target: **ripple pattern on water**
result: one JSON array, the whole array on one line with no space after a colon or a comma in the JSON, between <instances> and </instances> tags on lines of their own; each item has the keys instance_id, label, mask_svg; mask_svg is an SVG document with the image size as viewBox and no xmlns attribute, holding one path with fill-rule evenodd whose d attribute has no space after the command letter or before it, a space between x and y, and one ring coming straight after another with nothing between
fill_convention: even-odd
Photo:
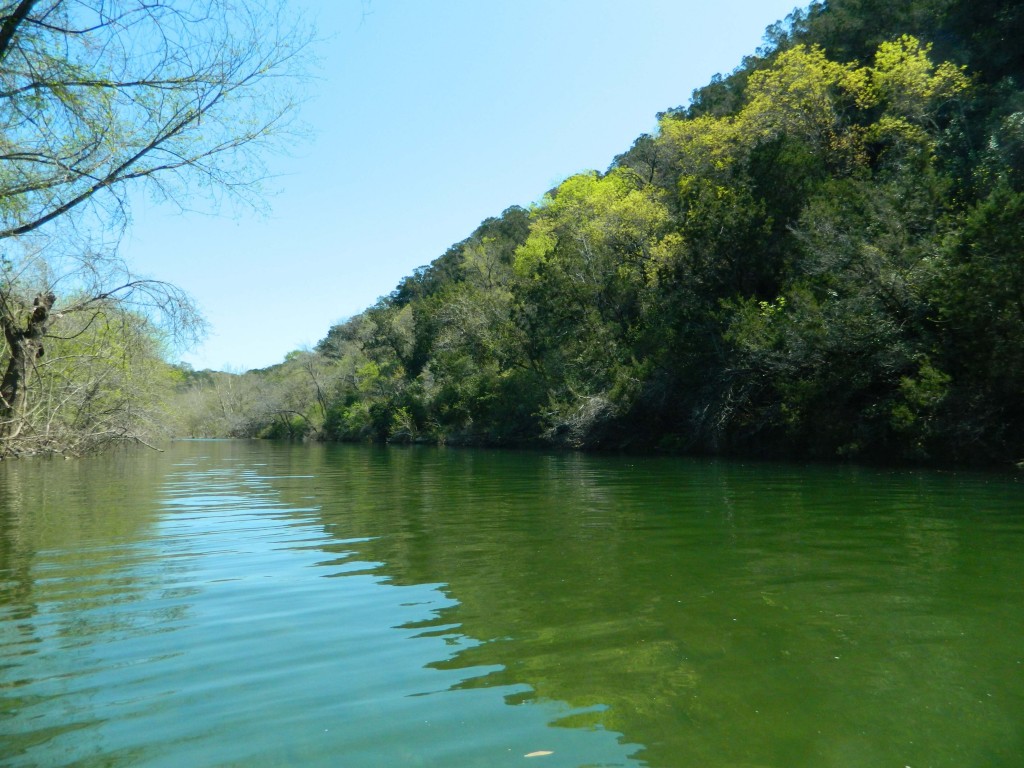
<instances>
[{"instance_id":1,"label":"ripple pattern on water","mask_svg":"<svg viewBox=\"0 0 1024 768\"><path fill-rule=\"evenodd\" d=\"M0 764L14 766L523 766L837 766L1018 766L1024 750L1024 556L1024 495L1013 477L525 453L210 442L179 444L165 455L128 454L81 462L27 462L0 465Z\"/></svg>"},{"instance_id":2,"label":"ripple pattern on water","mask_svg":"<svg viewBox=\"0 0 1024 768\"><path fill-rule=\"evenodd\" d=\"M617 735L601 730L550 730L549 723L575 710L558 700L527 708L509 707L508 700L528 688L520 683L473 689L462 684L499 668L494 663L446 669L444 662L481 642L461 632L461 624L438 625L439 617L459 605L443 582L394 583L383 562L365 556L366 547L382 536L403 536L384 527L344 536L323 518L324 503L341 513L357 511L338 486L325 495L318 476L294 471L258 447L253 456L225 448L229 456L192 455L156 468L147 493L133 503L111 506L107 513L128 519L73 536L66 546L28 547L8 558L0 577L12 586L0 611L0 753L3 765L206 766L265 766L519 765L526 752L558 742L562 764L633 765ZM65 505L69 514L90 514L88 506ZM27 524L12 514L8 528Z\"/></svg>"}]
</instances>

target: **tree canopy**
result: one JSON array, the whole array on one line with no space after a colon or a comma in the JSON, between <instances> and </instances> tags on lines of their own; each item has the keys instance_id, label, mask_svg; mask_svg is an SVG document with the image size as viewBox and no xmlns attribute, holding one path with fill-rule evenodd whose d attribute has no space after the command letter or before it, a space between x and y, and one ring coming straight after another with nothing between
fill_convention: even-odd
<instances>
[{"instance_id":1,"label":"tree canopy","mask_svg":"<svg viewBox=\"0 0 1024 768\"><path fill-rule=\"evenodd\" d=\"M679 450L750 455L939 462L1015 463L1024 458L1024 316L1023 312L1024 62L1017 35L1023 17L1018 2L954 0L834 0L812 4L769 28L763 48L695 93L689 105L662 112L656 133L640 137L605 170L568 178L528 210L512 207L407 279L379 303L331 330L312 353L319 373L302 375L297 360L246 376L280 404L244 428L248 434L306 434L335 439L413 440Z\"/></svg>"},{"instance_id":2,"label":"tree canopy","mask_svg":"<svg viewBox=\"0 0 1024 768\"><path fill-rule=\"evenodd\" d=\"M114 439L142 439L151 419L143 416L156 403L151 386L136 386L178 341L193 338L202 325L188 297L174 285L136 275L117 255L118 237L130 220L130 189L144 184L154 196L190 207L199 196L218 200L227 195L258 205L262 155L289 133L310 32L279 0L162 0L5 0L0 3L0 325L5 343L0 348L0 456L44 450L70 452Z\"/></svg>"}]
</instances>

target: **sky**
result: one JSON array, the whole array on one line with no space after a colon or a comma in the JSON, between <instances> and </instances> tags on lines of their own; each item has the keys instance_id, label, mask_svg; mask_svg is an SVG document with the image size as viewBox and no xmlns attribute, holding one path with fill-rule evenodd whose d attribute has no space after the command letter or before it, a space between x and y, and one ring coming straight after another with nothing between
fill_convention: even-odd
<instances>
[{"instance_id":1,"label":"sky","mask_svg":"<svg viewBox=\"0 0 1024 768\"><path fill-rule=\"evenodd\" d=\"M529 206L569 175L590 169L603 170L641 134L656 131L656 112L689 103L690 94L717 73L727 74L760 45L765 28L794 10L794 0L381 0L292 0L292 7L306 9L317 23L319 64L299 116L311 137L270 158L269 213L242 210L212 216L139 200L121 252L137 273L175 283L192 295L210 325L209 335L197 348L174 355L195 367L240 372L281 362L289 351L314 347L331 326L367 308L394 289L401 279L468 236L481 221L513 205Z\"/></svg>"}]
</instances>

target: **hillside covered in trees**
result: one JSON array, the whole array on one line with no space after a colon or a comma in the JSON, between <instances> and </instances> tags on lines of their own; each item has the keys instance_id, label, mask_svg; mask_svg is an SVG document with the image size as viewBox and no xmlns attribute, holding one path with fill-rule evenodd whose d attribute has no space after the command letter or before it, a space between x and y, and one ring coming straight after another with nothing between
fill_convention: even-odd
<instances>
[{"instance_id":1,"label":"hillside covered in trees","mask_svg":"<svg viewBox=\"0 0 1024 768\"><path fill-rule=\"evenodd\" d=\"M175 402L184 435L225 435L674 450L713 454L1003 464L1024 460L1024 46L1024 7L1013 0L834 0L813 4L767 30L764 48L693 94L690 104L663 112L656 134L641 136L605 170L569 177L529 210L512 206L400 282L392 294L328 332L313 351L294 352L278 366L241 375L189 372Z\"/></svg>"}]
</instances>

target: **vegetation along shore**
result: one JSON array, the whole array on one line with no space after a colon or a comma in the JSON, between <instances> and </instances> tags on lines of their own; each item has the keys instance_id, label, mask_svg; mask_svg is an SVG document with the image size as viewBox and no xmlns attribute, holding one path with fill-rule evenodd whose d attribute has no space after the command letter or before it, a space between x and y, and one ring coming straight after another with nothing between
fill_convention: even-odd
<instances>
[{"instance_id":1,"label":"vegetation along shore","mask_svg":"<svg viewBox=\"0 0 1024 768\"><path fill-rule=\"evenodd\" d=\"M7 342L1 349L0 454L83 452L120 440L154 440L162 434L653 450L729 455L1012 466L1024 456L1024 7L1012 0L833 0L800 9L767 30L763 47L694 93L689 104L661 112L655 133L640 136L603 170L571 176L528 208L513 206L490 219L363 312L329 329L314 349L292 352L279 365L238 375L167 364L168 333L190 335L200 324L185 296L164 283L136 280L125 265L94 242L59 263L32 234L58 218L71 222L57 237L80 237L85 227L74 215L119 216L116 192L137 177L186 178L197 173L231 190L248 149L275 135L291 105L262 91L249 106L258 120L235 120L224 94L280 86L266 73L295 66L295 48L253 32L242 61L218 63L219 82L193 72L174 113L165 103L118 102L121 90L77 87L57 30L19 21L16 12L35 3L8 3L0 43L5 158L0 165L0 237L5 238L0 285L0 317ZM78 182L27 159L48 152L84 158ZM97 126L111 114L117 140L99 159L81 126ZM27 77L65 77L28 103ZM38 55L30 73L8 65L14 53ZM26 118L29 109L63 117L43 123ZM39 124L64 134L38 137ZM163 30L172 20L149 18Z\"/></svg>"}]
</instances>

